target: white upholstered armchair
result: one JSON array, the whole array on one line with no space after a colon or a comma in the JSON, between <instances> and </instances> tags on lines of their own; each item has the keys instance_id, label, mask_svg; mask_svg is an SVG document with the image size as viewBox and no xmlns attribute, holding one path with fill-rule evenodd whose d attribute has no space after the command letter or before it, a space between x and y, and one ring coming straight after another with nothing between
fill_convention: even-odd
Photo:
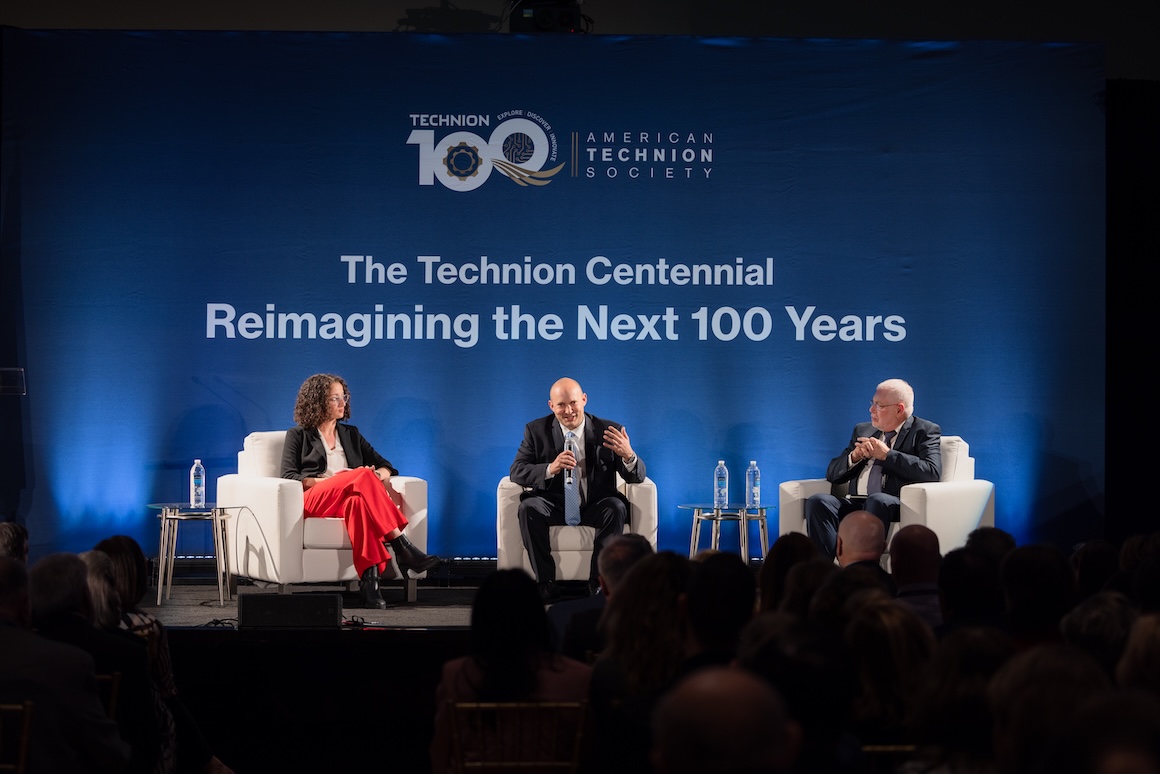
<instances>
[{"instance_id":1,"label":"white upholstered armchair","mask_svg":"<svg viewBox=\"0 0 1160 774\"><path fill-rule=\"evenodd\" d=\"M944 554L965 544L968 534L980 526L994 526L994 486L992 482L974 478L975 459L970 456L969 445L961 437L943 435L941 439L942 478L939 482L916 483L903 486L900 492L900 522L891 526L891 535L887 535L887 546L895 530L910 524L924 524L938 536L940 551ZM782 482L779 488L779 535L789 532L807 533L804 510L806 501L811 495L831 492L832 486L825 478Z\"/></svg>"},{"instance_id":2,"label":"white upholstered armchair","mask_svg":"<svg viewBox=\"0 0 1160 774\"><path fill-rule=\"evenodd\" d=\"M279 477L286 431L249 433L238 456L238 472L218 478L217 501L221 506L235 506L228 522L230 541L230 572L238 576L277 584L283 593L289 584L323 582L358 582L349 536L342 517L303 518L303 491L301 482ZM390 481L392 497L408 521L406 534L414 545L425 552L427 541L427 481L409 476L393 476ZM415 579L405 577L405 599L413 602L416 592ZM400 577L398 568L392 562L385 577Z\"/></svg>"},{"instance_id":3,"label":"white upholstered armchair","mask_svg":"<svg viewBox=\"0 0 1160 774\"><path fill-rule=\"evenodd\" d=\"M497 490L497 569L522 568L532 575L532 567L520 533L518 510L523 488L505 476L500 480ZM559 580L588 580L595 533L595 528L587 526L570 527L554 526L549 528L549 541ZM626 484L618 477L618 489L628 500L630 508L624 531L643 535L655 549L658 530L657 497L655 482L648 478L638 484Z\"/></svg>"}]
</instances>

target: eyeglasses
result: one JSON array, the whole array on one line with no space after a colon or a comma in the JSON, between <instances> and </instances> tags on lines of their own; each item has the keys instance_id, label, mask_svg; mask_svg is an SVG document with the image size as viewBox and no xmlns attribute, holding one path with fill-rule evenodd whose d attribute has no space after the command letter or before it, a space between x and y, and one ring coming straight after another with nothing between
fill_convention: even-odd
<instances>
[{"instance_id":1,"label":"eyeglasses","mask_svg":"<svg viewBox=\"0 0 1160 774\"><path fill-rule=\"evenodd\" d=\"M331 396L327 398L328 401L337 405L348 404L350 400L350 395L344 395L342 396Z\"/></svg>"},{"instance_id":2,"label":"eyeglasses","mask_svg":"<svg viewBox=\"0 0 1160 774\"><path fill-rule=\"evenodd\" d=\"M881 411L881 410L899 405L898 403L883 404L873 400L871 402L871 408L876 408Z\"/></svg>"}]
</instances>

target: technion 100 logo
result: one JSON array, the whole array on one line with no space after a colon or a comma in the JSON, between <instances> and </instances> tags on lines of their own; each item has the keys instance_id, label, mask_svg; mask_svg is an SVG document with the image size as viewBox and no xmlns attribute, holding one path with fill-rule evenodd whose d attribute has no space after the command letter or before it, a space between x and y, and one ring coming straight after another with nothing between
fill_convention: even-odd
<instances>
[{"instance_id":1,"label":"technion 100 logo","mask_svg":"<svg viewBox=\"0 0 1160 774\"><path fill-rule=\"evenodd\" d=\"M517 109L495 115L496 125L492 128L492 115L410 113L412 129L406 144L418 146L418 183L423 186L432 186L437 181L453 191L465 192L474 190L485 184L494 170L519 186L546 186L566 164L557 164L559 153L557 139L549 123L535 112Z\"/></svg>"}]
</instances>

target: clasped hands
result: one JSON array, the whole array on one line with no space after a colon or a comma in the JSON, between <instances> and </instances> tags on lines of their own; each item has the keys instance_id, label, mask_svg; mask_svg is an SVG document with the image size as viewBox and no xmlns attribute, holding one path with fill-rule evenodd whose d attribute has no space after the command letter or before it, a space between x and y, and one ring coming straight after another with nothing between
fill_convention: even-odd
<instances>
[{"instance_id":1,"label":"clasped hands","mask_svg":"<svg viewBox=\"0 0 1160 774\"><path fill-rule=\"evenodd\" d=\"M611 450L625 461L631 460L635 455L631 446L628 434L624 428L608 427L603 433L603 446ZM555 476L563 470L570 470L576 467L577 461L573 452L569 450L564 450L549 464L548 471L549 476Z\"/></svg>"},{"instance_id":2,"label":"clasped hands","mask_svg":"<svg viewBox=\"0 0 1160 774\"><path fill-rule=\"evenodd\" d=\"M853 463L857 463L867 459L875 459L881 461L885 460L890 449L882 439L874 437L859 437L851 454L851 459Z\"/></svg>"}]
</instances>

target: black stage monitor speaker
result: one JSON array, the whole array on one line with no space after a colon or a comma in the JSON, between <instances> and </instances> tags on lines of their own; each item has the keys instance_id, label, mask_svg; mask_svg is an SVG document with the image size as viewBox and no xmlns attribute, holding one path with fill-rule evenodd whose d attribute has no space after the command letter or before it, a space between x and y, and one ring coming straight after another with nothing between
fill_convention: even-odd
<instances>
[{"instance_id":1,"label":"black stage monitor speaker","mask_svg":"<svg viewBox=\"0 0 1160 774\"><path fill-rule=\"evenodd\" d=\"M340 629L342 625L342 595L337 593L310 593L306 594L238 594L238 621L240 630L309 630Z\"/></svg>"}]
</instances>

